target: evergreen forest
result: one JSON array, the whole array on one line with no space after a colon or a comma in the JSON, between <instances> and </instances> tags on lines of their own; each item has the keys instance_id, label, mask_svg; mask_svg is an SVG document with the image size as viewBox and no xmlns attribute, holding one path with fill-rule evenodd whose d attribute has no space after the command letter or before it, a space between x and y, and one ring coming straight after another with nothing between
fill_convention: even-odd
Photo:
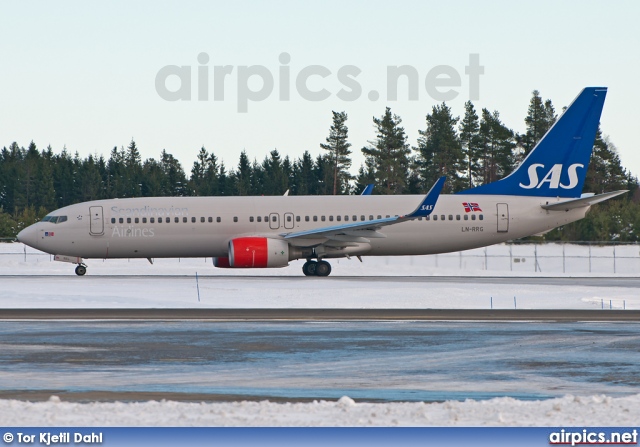
<instances>
[{"instance_id":1,"label":"evergreen forest","mask_svg":"<svg viewBox=\"0 0 640 447\"><path fill-rule=\"evenodd\" d=\"M50 147L40 148L32 141L26 148L14 142L0 151L0 238L13 238L23 228L39 220L55 209L75 203L99 199L160 196L229 196L252 195L309 195L358 194L371 182L375 185L373 194L423 194L442 175L449 177L443 193L453 193L497 180L509 174L529 153L559 116L550 100L545 100L534 89L524 120L527 130L521 135L502 122L499 111L477 110L471 101L466 103L462 115L456 116L446 103L433 106L415 143L408 141L401 119L388 106L379 117L373 117L374 134L366 147L360 148L366 160L353 175L346 112L334 112L325 142L320 142L317 156L305 150L299 158L282 157L275 148L260 162L242 150L235 165L228 165L204 147L196 151L194 164L187 171L172 154L163 149L158 158L143 159L134 140L126 146L113 147L109 155L95 154L83 158L64 149L57 153ZM622 166L615 146L599 128L583 191L597 193L626 189L630 192L610 201L594 206L585 219L547 233L543 239L553 241L605 241L638 242L640 238L640 192L637 178Z\"/></svg>"}]
</instances>

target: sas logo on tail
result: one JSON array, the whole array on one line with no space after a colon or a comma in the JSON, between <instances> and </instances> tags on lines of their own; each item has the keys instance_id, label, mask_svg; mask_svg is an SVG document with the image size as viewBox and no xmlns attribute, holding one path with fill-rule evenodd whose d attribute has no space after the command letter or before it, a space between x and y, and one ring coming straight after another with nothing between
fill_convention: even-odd
<instances>
[{"instance_id":1,"label":"sas logo on tail","mask_svg":"<svg viewBox=\"0 0 640 447\"><path fill-rule=\"evenodd\" d=\"M584 168L583 164L576 163L569 166L567 170L569 178L569 184L567 185L560 183L563 166L562 164L555 164L546 174L542 180L539 180L538 172L538 168L544 168L544 164L533 164L528 168L529 184L527 185L519 182L519 186L525 189L541 188L547 182L550 189L558 189L558 187L565 189L572 189L576 187L579 181L577 171L578 168Z\"/></svg>"},{"instance_id":2,"label":"sas logo on tail","mask_svg":"<svg viewBox=\"0 0 640 447\"><path fill-rule=\"evenodd\" d=\"M469 213L470 212L482 212L482 210L479 206L478 203L470 203L466 202L461 204L464 206L465 212Z\"/></svg>"}]
</instances>

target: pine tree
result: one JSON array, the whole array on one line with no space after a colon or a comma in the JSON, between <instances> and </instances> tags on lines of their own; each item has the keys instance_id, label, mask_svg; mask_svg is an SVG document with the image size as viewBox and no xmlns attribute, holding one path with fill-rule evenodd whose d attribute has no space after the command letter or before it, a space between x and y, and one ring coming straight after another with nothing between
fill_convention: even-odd
<instances>
[{"instance_id":1,"label":"pine tree","mask_svg":"<svg viewBox=\"0 0 640 447\"><path fill-rule=\"evenodd\" d=\"M500 120L498 111L490 112L483 108L479 134L481 147L481 154L480 163L483 184L491 183L507 175L512 171L514 164L514 156L515 140L513 131L505 126Z\"/></svg>"},{"instance_id":2,"label":"pine tree","mask_svg":"<svg viewBox=\"0 0 640 447\"><path fill-rule=\"evenodd\" d=\"M372 157L366 157L364 165L361 165L359 169L358 174L356 177L356 184L355 188L356 194L361 194L364 189L370 184L375 184L376 181L375 174L374 162ZM373 194L377 194L378 192L374 186Z\"/></svg>"},{"instance_id":3,"label":"pine tree","mask_svg":"<svg viewBox=\"0 0 640 447\"><path fill-rule=\"evenodd\" d=\"M344 112L338 112L332 111L333 115L333 123L330 129L329 137L326 138L326 144L320 144L321 148L329 151L329 158L331 159L333 168L332 172L333 196L339 192L343 193L348 191L349 187L349 181L353 178L348 170L351 166L351 160L349 156L352 153L350 149L351 145L347 140L348 136L348 129L345 123L348 115Z\"/></svg>"},{"instance_id":4,"label":"pine tree","mask_svg":"<svg viewBox=\"0 0 640 447\"><path fill-rule=\"evenodd\" d=\"M183 196L188 195L186 176L178 160L173 155L168 153L163 148L161 155L160 165L162 169L163 175L161 186L163 196Z\"/></svg>"},{"instance_id":5,"label":"pine tree","mask_svg":"<svg viewBox=\"0 0 640 447\"><path fill-rule=\"evenodd\" d=\"M543 101L538 90L533 90L530 102L527 115L525 119L526 127L526 133L523 135L522 142L525 157L530 152L554 123L557 117L553 106L550 100Z\"/></svg>"},{"instance_id":6,"label":"pine tree","mask_svg":"<svg viewBox=\"0 0 640 447\"><path fill-rule=\"evenodd\" d=\"M141 189L142 185L142 162L140 153L133 138L128 146L124 158L124 164L125 172L123 176L126 182L126 193L128 197L140 197L142 194Z\"/></svg>"},{"instance_id":7,"label":"pine tree","mask_svg":"<svg viewBox=\"0 0 640 447\"><path fill-rule=\"evenodd\" d=\"M239 164L234 176L235 190L237 195L244 196L249 195L251 191L251 167L250 162L245 150L243 150L240 155Z\"/></svg>"},{"instance_id":8,"label":"pine tree","mask_svg":"<svg viewBox=\"0 0 640 447\"><path fill-rule=\"evenodd\" d=\"M314 186L317 182L314 173L314 163L311 154L307 151L305 151L300 159L296 160L293 167L293 176L292 193L295 195L310 195Z\"/></svg>"},{"instance_id":9,"label":"pine tree","mask_svg":"<svg viewBox=\"0 0 640 447\"><path fill-rule=\"evenodd\" d=\"M600 127L598 126L592 154L587 173L583 190L596 193L600 193L624 189L629 189L633 188L634 179L630 175L622 166L615 146L610 141L608 137L603 137ZM630 193L626 197L631 198Z\"/></svg>"},{"instance_id":10,"label":"pine tree","mask_svg":"<svg viewBox=\"0 0 640 447\"><path fill-rule=\"evenodd\" d=\"M440 176L447 176L447 182L445 187L448 192L453 192L463 189L468 183L465 173L465 164L461 144L456 132L456 125L459 119L452 116L451 109L443 102L440 106L433 106L432 113L426 116L427 128L419 131L418 146L418 157L417 161L419 174L423 183L423 188L428 189Z\"/></svg>"},{"instance_id":11,"label":"pine tree","mask_svg":"<svg viewBox=\"0 0 640 447\"><path fill-rule=\"evenodd\" d=\"M375 183L378 188L374 191L386 194L400 194L405 191L409 167L409 155L411 151L407 143L404 128L399 126L402 121L400 117L392 114L388 106L381 118L372 117L377 133L376 141L369 141L370 146L361 148L364 155L370 157L374 169Z\"/></svg>"},{"instance_id":12,"label":"pine tree","mask_svg":"<svg viewBox=\"0 0 640 447\"><path fill-rule=\"evenodd\" d=\"M265 158L262 164L262 169L264 173L264 184L263 195L283 195L288 188L288 175L284 171L281 158L279 153L277 150L273 150L268 157Z\"/></svg>"},{"instance_id":13,"label":"pine tree","mask_svg":"<svg viewBox=\"0 0 640 447\"><path fill-rule=\"evenodd\" d=\"M468 100L465 104L465 113L464 117L460 123L459 129L460 141L462 146L462 150L466 160L466 175L468 179L468 189L482 182L482 176L481 167L479 162L480 158L480 144L481 146L479 131L480 130L479 119L472 102Z\"/></svg>"}]
</instances>

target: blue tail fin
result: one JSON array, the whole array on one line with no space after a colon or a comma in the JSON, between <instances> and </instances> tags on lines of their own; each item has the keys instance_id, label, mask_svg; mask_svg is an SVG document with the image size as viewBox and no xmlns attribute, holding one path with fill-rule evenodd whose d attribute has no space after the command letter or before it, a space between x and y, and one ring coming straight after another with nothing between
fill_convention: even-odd
<instances>
[{"instance_id":1,"label":"blue tail fin","mask_svg":"<svg viewBox=\"0 0 640 447\"><path fill-rule=\"evenodd\" d=\"M581 195L605 98L607 89L602 87L588 87L582 91L519 166L508 176L498 181L464 191L460 194L522 195L527 196L560 197L575 198Z\"/></svg>"}]
</instances>

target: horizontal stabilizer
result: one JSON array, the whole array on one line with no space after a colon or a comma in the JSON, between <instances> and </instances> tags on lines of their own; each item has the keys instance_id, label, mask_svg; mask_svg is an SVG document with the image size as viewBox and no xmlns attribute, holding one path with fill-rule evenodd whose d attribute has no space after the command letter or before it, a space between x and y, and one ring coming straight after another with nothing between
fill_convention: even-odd
<instances>
[{"instance_id":1,"label":"horizontal stabilizer","mask_svg":"<svg viewBox=\"0 0 640 447\"><path fill-rule=\"evenodd\" d=\"M541 205L542 208L546 210L557 211L567 211L578 208L587 207L599 203L628 192L628 190L621 190L612 192L571 200L556 203Z\"/></svg>"}]
</instances>

